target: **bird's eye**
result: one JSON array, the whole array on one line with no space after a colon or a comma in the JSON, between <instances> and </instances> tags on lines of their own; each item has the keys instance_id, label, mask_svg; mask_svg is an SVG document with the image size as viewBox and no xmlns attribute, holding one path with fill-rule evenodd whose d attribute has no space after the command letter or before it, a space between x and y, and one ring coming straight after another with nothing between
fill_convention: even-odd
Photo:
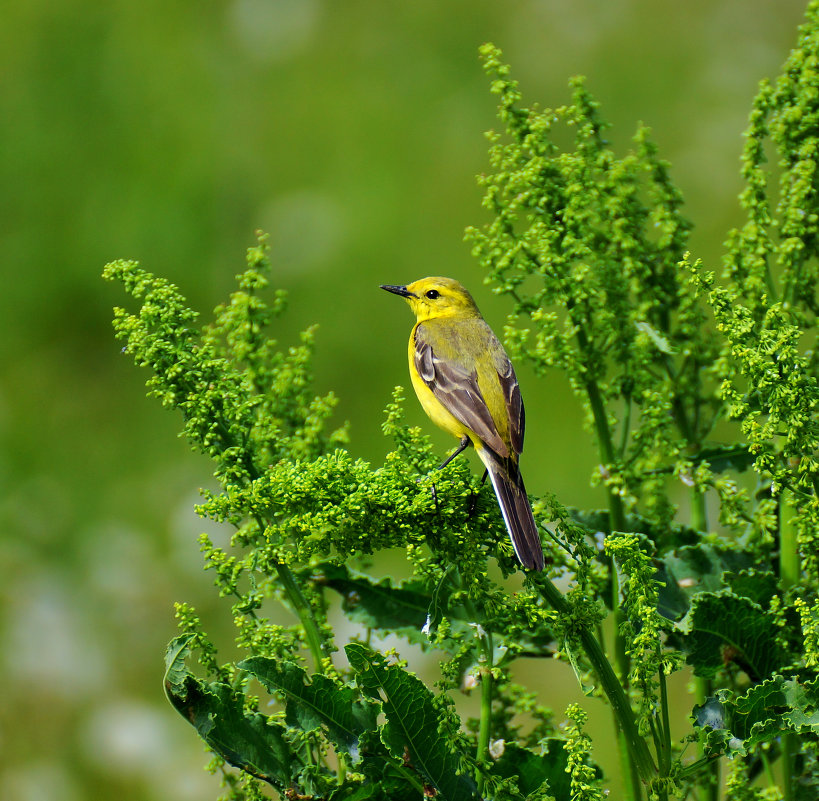
<instances>
[{"instance_id":1,"label":"bird's eye","mask_svg":"<svg viewBox=\"0 0 819 801\"><path fill-rule=\"evenodd\" d=\"M432 299L432 300L436 299L440 297L440 293L436 290L433 289L428 291L425 294L428 299Z\"/></svg>"}]
</instances>

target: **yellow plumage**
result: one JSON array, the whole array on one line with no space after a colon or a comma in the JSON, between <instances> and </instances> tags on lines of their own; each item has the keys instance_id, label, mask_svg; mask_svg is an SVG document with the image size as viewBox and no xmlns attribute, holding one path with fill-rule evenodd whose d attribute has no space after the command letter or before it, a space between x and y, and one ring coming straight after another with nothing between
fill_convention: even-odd
<instances>
[{"instance_id":1,"label":"yellow plumage","mask_svg":"<svg viewBox=\"0 0 819 801\"><path fill-rule=\"evenodd\" d=\"M410 337L408 352L411 380L422 407L435 424L462 441L458 452L470 444L474 446L492 481L509 534L519 560L526 568L542 570L544 562L539 536L518 467L518 459L523 447L524 417L523 406L515 373L502 345L483 319L472 297L460 283L449 278L431 277L403 286L385 285L381 288L406 298L417 318Z\"/></svg>"}]
</instances>

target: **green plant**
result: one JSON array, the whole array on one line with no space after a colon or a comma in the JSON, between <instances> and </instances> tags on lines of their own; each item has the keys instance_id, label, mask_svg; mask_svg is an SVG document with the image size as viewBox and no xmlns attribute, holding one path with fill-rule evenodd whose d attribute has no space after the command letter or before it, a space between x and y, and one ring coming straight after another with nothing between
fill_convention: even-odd
<instances>
[{"instance_id":1,"label":"green plant","mask_svg":"<svg viewBox=\"0 0 819 801\"><path fill-rule=\"evenodd\" d=\"M505 131L491 136L491 173L482 178L490 223L467 234L491 284L514 305L505 337L513 358L531 363L538 375L563 369L585 410L601 456L592 478L607 490L608 507L594 512L566 509L551 495L535 501L550 568L515 584L516 564L493 498L458 459L439 472L427 437L402 423L402 392L397 389L382 425L394 448L376 468L346 451L346 431L327 429L335 398L311 393L311 330L295 348L282 352L265 332L286 303L280 291L269 298L264 238L251 250L237 290L201 330L177 288L128 262L111 263L104 273L142 303L137 314L116 310L115 329L138 364L151 368L150 394L182 412L187 439L214 460L221 491L207 495L198 512L235 528L229 550L202 538L202 551L220 594L230 600L242 660L223 662L190 605L176 608L182 633L167 648L165 686L170 701L210 747L231 799L261 799L265 785L293 799L598 799L605 781L592 760L584 710L572 703L565 730L531 690L512 681L509 668L518 657L565 660L588 695L611 705L628 798L814 799L819 791L819 540L819 357L815 348L819 233L819 3L811 4L797 45L776 84L763 84L753 108L743 164L745 225L730 234L721 281L686 256L689 223L681 216L681 198L645 127L636 132L633 151L619 158L608 146L597 106L580 79L572 82L572 103L556 109L527 109L496 48L481 49ZM441 680L428 688L395 653L379 654L369 642L372 633L393 633L442 655ZM686 664L697 681L689 734L679 743L672 736L666 677ZM399 584L372 575L371 555L388 548L403 548L413 577ZM326 616L334 603L360 628L360 638L340 646ZM464 688L480 688L480 716L463 723L454 710L453 696ZM572 148L560 149L552 133L563 125L575 134ZM278 623L277 602L296 614L292 625ZM570 577L569 591L557 589L554 576ZM766 169L765 152L777 153L775 168Z\"/></svg>"}]
</instances>

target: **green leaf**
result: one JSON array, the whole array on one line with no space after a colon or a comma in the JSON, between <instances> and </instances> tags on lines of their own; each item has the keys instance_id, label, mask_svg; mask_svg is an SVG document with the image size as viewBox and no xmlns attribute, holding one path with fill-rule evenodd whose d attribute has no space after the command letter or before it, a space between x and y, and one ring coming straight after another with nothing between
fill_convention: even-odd
<instances>
[{"instance_id":1,"label":"green leaf","mask_svg":"<svg viewBox=\"0 0 819 801\"><path fill-rule=\"evenodd\" d=\"M704 449L690 459L694 464L707 463L713 473L718 473L729 471L743 472L752 466L756 457L751 453L746 445L741 444L729 446L716 446Z\"/></svg>"},{"instance_id":2,"label":"green leaf","mask_svg":"<svg viewBox=\"0 0 819 801\"><path fill-rule=\"evenodd\" d=\"M220 683L205 684L188 674L179 693L166 684L167 695L173 706L195 729L208 746L230 764L281 789L289 785L293 772L295 758L284 736L284 728L272 723L265 715L245 712L243 696L226 684Z\"/></svg>"},{"instance_id":3,"label":"green leaf","mask_svg":"<svg viewBox=\"0 0 819 801\"><path fill-rule=\"evenodd\" d=\"M359 769L373 785L381 789L381 795L389 801L418 801L422 784L420 779L409 768L397 763L387 752L376 731L370 738L369 734L362 739L371 742L362 743L362 750L364 754ZM378 750L382 753L374 753Z\"/></svg>"},{"instance_id":4,"label":"green leaf","mask_svg":"<svg viewBox=\"0 0 819 801\"><path fill-rule=\"evenodd\" d=\"M716 754L734 753L744 755L755 745L772 742L790 730L798 734L819 733L819 713L816 708L819 703L819 679L806 683L776 675L765 681L755 685L742 695L735 698L727 691L721 691L702 705L694 708L694 721L696 726L707 730L706 743L709 753Z\"/></svg>"},{"instance_id":5,"label":"green leaf","mask_svg":"<svg viewBox=\"0 0 819 801\"><path fill-rule=\"evenodd\" d=\"M819 734L819 678L803 684L793 679L782 682L786 702L789 708L785 716L792 729L798 733L805 733L809 731L815 735Z\"/></svg>"},{"instance_id":6,"label":"green leaf","mask_svg":"<svg viewBox=\"0 0 819 801\"><path fill-rule=\"evenodd\" d=\"M746 598L764 608L768 608L772 598L778 591L778 581L776 576L769 572L747 569L737 573L730 571L724 574L723 579L726 586L730 588L734 595Z\"/></svg>"},{"instance_id":7,"label":"green leaf","mask_svg":"<svg viewBox=\"0 0 819 801\"><path fill-rule=\"evenodd\" d=\"M259 680L269 692L281 692L286 700L286 718L288 723L304 731L314 731L324 725L330 740L336 748L349 754L354 764L358 763L361 757L359 740L361 733L376 729L377 708L373 703L361 703L357 690L334 682L326 676L315 674L309 681L303 668L291 662L281 662L265 657L252 657L239 663L237 667L248 672Z\"/></svg>"},{"instance_id":8,"label":"green leaf","mask_svg":"<svg viewBox=\"0 0 819 801\"><path fill-rule=\"evenodd\" d=\"M186 661L191 651L190 643L196 635L188 633L175 637L166 648L165 661L166 669L164 679L165 686L168 691L178 695L183 692L185 680L191 675L186 666Z\"/></svg>"},{"instance_id":9,"label":"green leaf","mask_svg":"<svg viewBox=\"0 0 819 801\"><path fill-rule=\"evenodd\" d=\"M318 568L322 577L320 581L342 595L342 608L350 619L372 629L387 629L415 640L426 639L422 632L433 601L432 595L419 582L411 582L395 588L388 577L376 582L367 576L354 574L344 566L325 564Z\"/></svg>"},{"instance_id":10,"label":"green leaf","mask_svg":"<svg viewBox=\"0 0 819 801\"><path fill-rule=\"evenodd\" d=\"M352 783L347 783L336 789L330 796L330 801L371 801L384 798L384 790L379 784L369 783L364 784Z\"/></svg>"},{"instance_id":11,"label":"green leaf","mask_svg":"<svg viewBox=\"0 0 819 801\"><path fill-rule=\"evenodd\" d=\"M669 343L668 339L659 332L651 325L647 322L643 321L636 321L635 326L640 332L646 334L651 341L661 353L669 355L676 353L676 349Z\"/></svg>"},{"instance_id":12,"label":"green leaf","mask_svg":"<svg viewBox=\"0 0 819 801\"><path fill-rule=\"evenodd\" d=\"M470 620L463 606L450 604L450 591L443 583L430 593L421 582L407 582L394 587L388 577L377 581L368 575L355 573L344 566L324 564L311 569L309 574L312 579L332 588L342 596L342 608L350 619L370 629L397 634L425 647L430 646L430 638L426 632L428 624L434 626L445 616L451 625L450 631L458 635L438 641L436 645L453 653L460 652L465 641L474 641L474 620ZM552 632L534 629L530 631L515 634L515 644L525 649L527 656L552 656L554 639ZM507 632L498 626L489 627L484 620L483 625L495 635L499 646L503 645ZM481 610L478 604L477 614L481 617Z\"/></svg>"},{"instance_id":13,"label":"green leaf","mask_svg":"<svg viewBox=\"0 0 819 801\"><path fill-rule=\"evenodd\" d=\"M693 599L692 606L685 618L677 624L678 630L683 633L683 646L688 652L687 662L693 666L696 675L711 677L728 662L736 662L754 681L762 681L783 665L784 656L777 640L778 629L775 620L758 605L745 598L739 597L727 591L719 593L701 593Z\"/></svg>"},{"instance_id":14,"label":"green leaf","mask_svg":"<svg viewBox=\"0 0 819 801\"><path fill-rule=\"evenodd\" d=\"M782 686L784 679L780 676L775 676L749 689L745 694L726 704L730 714L730 729L736 736L744 741L746 746L750 746L773 739L781 734L788 726L783 727L786 701Z\"/></svg>"},{"instance_id":15,"label":"green leaf","mask_svg":"<svg viewBox=\"0 0 819 801\"><path fill-rule=\"evenodd\" d=\"M461 761L452 748L451 739L442 732L442 718L433 706L434 697L419 679L396 665L388 665L382 656L360 643L351 643L344 648L362 691L381 701L387 721L382 730L382 740L392 755L400 760L408 757L410 765L422 775L428 783L434 787L442 801L460 801L475 798L477 792L474 782L470 777L457 774Z\"/></svg>"},{"instance_id":16,"label":"green leaf","mask_svg":"<svg viewBox=\"0 0 819 801\"><path fill-rule=\"evenodd\" d=\"M565 741L557 738L549 738L546 753L538 754L512 743L507 743L502 756L492 764L492 772L503 778L515 777L519 791L524 797L528 797L541 788L548 790L550 796L557 801L569 801L571 794L571 776L566 770L569 756L565 750Z\"/></svg>"},{"instance_id":17,"label":"green leaf","mask_svg":"<svg viewBox=\"0 0 819 801\"><path fill-rule=\"evenodd\" d=\"M694 546L685 546L667 554L662 558L658 576L666 585L659 590L658 611L669 620L678 620L689 610L692 598L704 592L715 593L726 588L725 572L740 571L752 565L749 555L730 548L721 548L705 543Z\"/></svg>"},{"instance_id":18,"label":"green leaf","mask_svg":"<svg viewBox=\"0 0 819 801\"><path fill-rule=\"evenodd\" d=\"M185 661L190 652L190 643L194 635L186 634L173 639L166 650L165 660L166 668L164 683L167 697L176 710L191 724L209 747L232 765L279 788L289 786L294 770L295 757L284 738L284 729L272 723L265 715L245 712L244 696L223 683L207 684L195 678L185 666Z\"/></svg>"},{"instance_id":19,"label":"green leaf","mask_svg":"<svg viewBox=\"0 0 819 801\"><path fill-rule=\"evenodd\" d=\"M698 544L701 538L701 533L690 527L679 525L659 525L655 522L639 514L630 513L625 516L625 525L621 533L634 533L644 535L663 551L663 543L671 543L675 546ZM609 520L609 511L604 509L583 510L571 507L567 510L573 520L586 528L591 535L599 532L606 533L611 530Z\"/></svg>"}]
</instances>

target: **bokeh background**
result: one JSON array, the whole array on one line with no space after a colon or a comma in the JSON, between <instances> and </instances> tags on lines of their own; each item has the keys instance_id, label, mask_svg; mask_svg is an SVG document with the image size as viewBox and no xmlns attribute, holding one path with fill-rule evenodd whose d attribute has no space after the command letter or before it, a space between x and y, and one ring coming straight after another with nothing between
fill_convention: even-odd
<instances>
[{"instance_id":1,"label":"bokeh background","mask_svg":"<svg viewBox=\"0 0 819 801\"><path fill-rule=\"evenodd\" d=\"M474 176L487 167L485 131L494 126L494 102L477 59L478 45L490 39L502 48L529 102L556 106L568 100L567 77L583 72L613 126L611 140L624 149L638 119L649 124L686 197L695 253L717 268L725 232L737 222L738 161L748 109L760 78L775 75L794 40L804 0L507 0L380 2L373 0L218 0L209 3L105 0L13 0L4 4L0 38L0 570L0 787L5 800L36 801L199 799L216 797L216 781L201 770L206 758L192 730L165 703L161 688L163 646L175 633L171 603L184 599L197 603L210 628L229 637L228 608L213 597L194 539L205 526L192 512L199 487L210 483L210 465L176 437L179 421L144 396L143 379L111 336L111 306L125 301L120 290L99 279L104 262L126 256L171 279L205 312L226 296L258 227L270 231L276 284L291 291L291 310L277 325L277 338L289 345L308 324L319 323L316 389L340 395L338 419L352 421L352 452L377 462L389 447L380 434L381 413L395 384L407 385L405 351L410 313L375 287L432 274L450 274L471 286L489 321L499 328L509 307L489 293L462 237L464 227L484 220ZM600 502L587 486L595 456L580 413L559 375L544 383L519 370L529 413L525 470L531 492L554 490L569 505ZM607 715L592 723L610 741ZM411 402L409 419L427 425Z\"/></svg>"}]
</instances>

